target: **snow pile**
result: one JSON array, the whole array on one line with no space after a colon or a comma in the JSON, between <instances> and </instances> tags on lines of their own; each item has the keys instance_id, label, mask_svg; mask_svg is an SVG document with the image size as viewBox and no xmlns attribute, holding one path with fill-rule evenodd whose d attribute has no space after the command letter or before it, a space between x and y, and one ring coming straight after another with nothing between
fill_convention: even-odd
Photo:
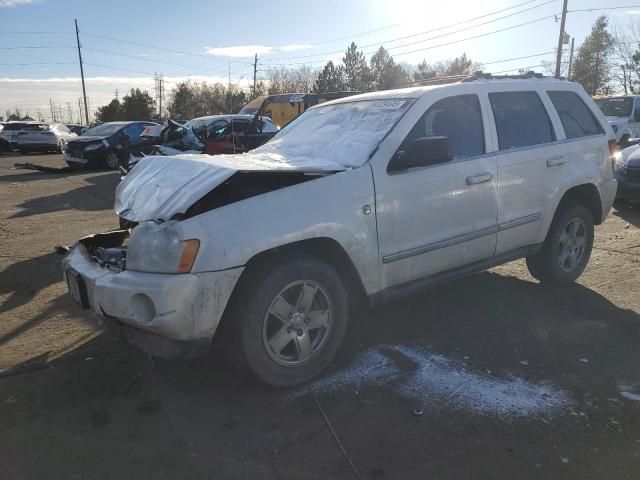
<instances>
[{"instance_id":1,"label":"snow pile","mask_svg":"<svg viewBox=\"0 0 640 480\"><path fill-rule=\"evenodd\" d=\"M619 385L618 388L621 396L628 400L636 401L640 401L640 384L635 385Z\"/></svg>"},{"instance_id":2,"label":"snow pile","mask_svg":"<svg viewBox=\"0 0 640 480\"><path fill-rule=\"evenodd\" d=\"M346 389L358 389L365 386L381 387L393 391L406 398L438 408L442 407L462 410L481 415L510 417L547 416L571 404L565 393L543 383L533 383L517 377L502 379L469 371L463 366L442 356L434 354L421 347L400 345L396 346L380 346L366 351L348 368L305 386L293 394L292 399L308 394L331 393Z\"/></svg>"},{"instance_id":3,"label":"snow pile","mask_svg":"<svg viewBox=\"0 0 640 480\"><path fill-rule=\"evenodd\" d=\"M406 100L395 100L389 99L339 103L313 108L279 132L272 140L248 154L257 160L297 166L338 170L346 168L353 168L363 165L380 142L405 112L410 102Z\"/></svg>"}]
</instances>

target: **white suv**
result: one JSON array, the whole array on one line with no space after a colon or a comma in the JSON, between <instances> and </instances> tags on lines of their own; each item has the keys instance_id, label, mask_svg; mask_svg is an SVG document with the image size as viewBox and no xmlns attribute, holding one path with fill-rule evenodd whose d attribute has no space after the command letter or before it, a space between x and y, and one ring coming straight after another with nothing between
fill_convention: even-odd
<instances>
[{"instance_id":1,"label":"white suv","mask_svg":"<svg viewBox=\"0 0 640 480\"><path fill-rule=\"evenodd\" d=\"M629 144L629 139L640 137L640 96L618 96L596 99L595 102L606 117L616 136L616 140L621 148L626 148Z\"/></svg>"},{"instance_id":2,"label":"white suv","mask_svg":"<svg viewBox=\"0 0 640 480\"><path fill-rule=\"evenodd\" d=\"M133 229L91 236L79 241L62 262L70 291L78 302L102 315L107 325L144 351L163 357L184 357L203 353L219 326L234 359L265 383L283 386L304 382L320 372L332 360L347 330L350 309L362 298L373 304L525 256L532 275L545 283L572 283L587 265L594 238L593 225L603 222L617 194L611 160L616 140L605 118L579 84L548 78L496 79L483 77L448 85L369 93L333 101L311 108L260 148L242 155L156 157L143 159L117 187L116 213L136 225Z\"/></svg>"}]
</instances>

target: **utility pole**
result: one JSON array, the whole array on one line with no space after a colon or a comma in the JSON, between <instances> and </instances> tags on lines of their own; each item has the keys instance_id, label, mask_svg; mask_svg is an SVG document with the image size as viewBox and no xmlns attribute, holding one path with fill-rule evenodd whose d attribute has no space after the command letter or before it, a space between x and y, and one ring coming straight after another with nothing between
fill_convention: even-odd
<instances>
[{"instance_id":1,"label":"utility pole","mask_svg":"<svg viewBox=\"0 0 640 480\"><path fill-rule=\"evenodd\" d=\"M255 57L254 63L253 65L254 69L253 76L253 96L255 99L256 93L256 89L257 71L257 67L258 57L256 52Z\"/></svg>"},{"instance_id":2,"label":"utility pole","mask_svg":"<svg viewBox=\"0 0 640 480\"><path fill-rule=\"evenodd\" d=\"M574 45L575 39L576 38L572 37L570 54L568 70L567 79L571 79L572 66L574 51Z\"/></svg>"},{"instance_id":3,"label":"utility pole","mask_svg":"<svg viewBox=\"0 0 640 480\"><path fill-rule=\"evenodd\" d=\"M51 118L52 122L55 122L55 112L52 100L50 97L50 102Z\"/></svg>"},{"instance_id":4,"label":"utility pole","mask_svg":"<svg viewBox=\"0 0 640 480\"><path fill-rule=\"evenodd\" d=\"M159 118L161 121L162 117L162 109L163 89L163 74L161 73L159 77Z\"/></svg>"},{"instance_id":5,"label":"utility pole","mask_svg":"<svg viewBox=\"0 0 640 480\"><path fill-rule=\"evenodd\" d=\"M555 76L559 78L561 71L561 67L562 49L565 29L565 25L567 10L567 6L568 0L563 0L563 7L558 41L557 54L556 67Z\"/></svg>"},{"instance_id":6,"label":"utility pole","mask_svg":"<svg viewBox=\"0 0 640 480\"><path fill-rule=\"evenodd\" d=\"M231 64L229 60L228 65L228 91L230 91L231 87Z\"/></svg>"},{"instance_id":7,"label":"utility pole","mask_svg":"<svg viewBox=\"0 0 640 480\"><path fill-rule=\"evenodd\" d=\"M82 121L82 111L81 100L82 99L78 98L78 112L79 114L78 119L78 123L80 124L84 123Z\"/></svg>"},{"instance_id":8,"label":"utility pole","mask_svg":"<svg viewBox=\"0 0 640 480\"><path fill-rule=\"evenodd\" d=\"M79 31L77 21L77 19L74 19L75 25L77 44L81 76L82 83L82 87L84 102L84 106L86 122L87 126L89 123L88 107L87 105L86 92L84 75L83 68L83 63L81 53L81 49L79 39ZM566 0L565 1L565 7L566 5Z\"/></svg>"}]
</instances>

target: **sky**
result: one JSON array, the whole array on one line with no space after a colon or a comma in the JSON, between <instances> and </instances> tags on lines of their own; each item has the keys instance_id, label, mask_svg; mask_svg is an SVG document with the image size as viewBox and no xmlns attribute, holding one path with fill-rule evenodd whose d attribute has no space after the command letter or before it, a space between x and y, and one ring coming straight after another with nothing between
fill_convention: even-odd
<instances>
[{"instance_id":1,"label":"sky","mask_svg":"<svg viewBox=\"0 0 640 480\"><path fill-rule=\"evenodd\" d=\"M208 0L107 1L71 0L0 0L0 116L17 108L35 118L39 111L45 120L50 120L50 101L61 110L65 121L78 121L78 99L82 96L74 20L78 21L89 107L91 111L111 100L117 89L121 96L132 87L147 89L153 94L153 73L163 73L167 92L178 82L188 79L227 82L230 74L232 84L249 85L253 74L253 55L258 53L258 79L263 78L270 67L306 65L319 69L329 60L339 60L350 42L355 41L368 58L383 44L396 61L416 64L423 60L433 63L466 53L473 60L484 64L484 71L516 73L517 69L529 67L542 72L542 62L554 61L560 23L553 17L562 11L562 0L494 0L483 2L475 0L328 0L308 2L290 0L227 2ZM599 14L607 13L611 25L623 28L633 21L640 21L640 0L569 0L566 30L575 39L576 47L582 42ZM603 8L611 10L576 11Z\"/></svg>"}]
</instances>

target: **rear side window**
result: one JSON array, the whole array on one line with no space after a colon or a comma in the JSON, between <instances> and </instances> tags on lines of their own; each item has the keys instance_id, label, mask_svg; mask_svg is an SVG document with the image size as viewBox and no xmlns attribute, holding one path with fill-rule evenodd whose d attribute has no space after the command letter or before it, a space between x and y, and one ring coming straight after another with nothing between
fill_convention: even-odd
<instances>
[{"instance_id":1,"label":"rear side window","mask_svg":"<svg viewBox=\"0 0 640 480\"><path fill-rule=\"evenodd\" d=\"M496 125L500 150L532 146L548 143L556 140L554 131L546 110L540 98L536 92L510 92L490 93L489 97Z\"/></svg>"},{"instance_id":2,"label":"rear side window","mask_svg":"<svg viewBox=\"0 0 640 480\"><path fill-rule=\"evenodd\" d=\"M571 139L600 134L604 133L603 129L591 111L580 97L575 92L561 91L548 91L548 95L557 111L564 129L567 139Z\"/></svg>"},{"instance_id":3,"label":"rear side window","mask_svg":"<svg viewBox=\"0 0 640 480\"><path fill-rule=\"evenodd\" d=\"M485 154L484 131L481 108L478 97L474 95L462 95L442 99L433 104L420 119L405 139L400 149L404 149L415 139L427 136L443 136L448 137L453 158L471 157Z\"/></svg>"}]
</instances>

